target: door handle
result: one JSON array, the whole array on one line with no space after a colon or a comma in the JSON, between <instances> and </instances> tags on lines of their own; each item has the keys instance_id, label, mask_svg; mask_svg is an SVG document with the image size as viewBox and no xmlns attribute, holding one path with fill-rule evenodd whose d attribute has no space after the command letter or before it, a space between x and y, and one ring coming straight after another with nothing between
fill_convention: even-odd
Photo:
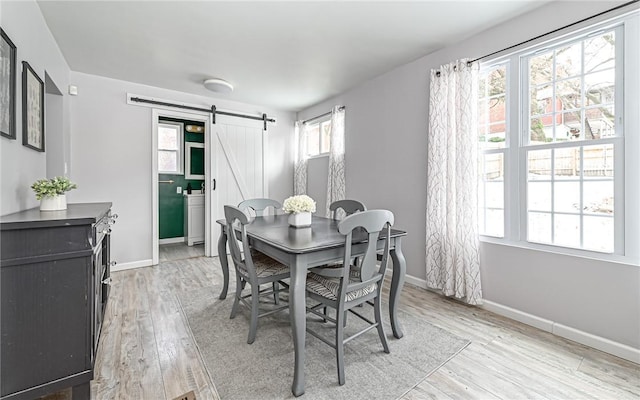
<instances>
[{"instance_id":1,"label":"door handle","mask_svg":"<svg viewBox=\"0 0 640 400\"><path fill-rule=\"evenodd\" d=\"M212 190L215 191L216 189L216 179L214 177L213 181L213 183Z\"/></svg>"}]
</instances>

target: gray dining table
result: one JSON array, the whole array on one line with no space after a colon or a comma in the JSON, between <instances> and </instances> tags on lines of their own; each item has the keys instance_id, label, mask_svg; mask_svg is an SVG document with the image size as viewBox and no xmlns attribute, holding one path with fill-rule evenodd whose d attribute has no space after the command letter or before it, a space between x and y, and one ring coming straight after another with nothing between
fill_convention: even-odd
<instances>
[{"instance_id":1,"label":"gray dining table","mask_svg":"<svg viewBox=\"0 0 640 400\"><path fill-rule=\"evenodd\" d=\"M309 268L343 260L345 248L345 237L338 232L336 220L313 216L311 228L291 228L288 223L288 215L270 215L255 218L246 228L251 247L290 267L289 304L295 356L294 375L292 391L296 397L305 393L305 370L306 300L306 275ZM390 238L390 253L393 269L389 300L390 321L394 337L401 338L403 334L397 316L397 308L401 291L404 283L406 268L406 262L401 249L401 238L407 235L405 231L392 228ZM223 272L224 284L220 299L226 298L229 280L229 269L227 257L227 236L225 219L216 221L221 225L221 233L218 243L218 252ZM362 232L353 232L352 256L365 253L367 236ZM378 243L379 250L384 250L383 234Z\"/></svg>"}]
</instances>

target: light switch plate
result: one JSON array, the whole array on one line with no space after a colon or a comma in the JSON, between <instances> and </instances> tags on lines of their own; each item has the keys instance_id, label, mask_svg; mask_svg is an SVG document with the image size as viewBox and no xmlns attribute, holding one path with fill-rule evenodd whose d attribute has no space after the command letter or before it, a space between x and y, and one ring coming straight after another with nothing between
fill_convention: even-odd
<instances>
[{"instance_id":1,"label":"light switch plate","mask_svg":"<svg viewBox=\"0 0 640 400\"><path fill-rule=\"evenodd\" d=\"M182 192L182 187L178 186L176 189L176 193L179 194L183 193Z\"/></svg>"}]
</instances>

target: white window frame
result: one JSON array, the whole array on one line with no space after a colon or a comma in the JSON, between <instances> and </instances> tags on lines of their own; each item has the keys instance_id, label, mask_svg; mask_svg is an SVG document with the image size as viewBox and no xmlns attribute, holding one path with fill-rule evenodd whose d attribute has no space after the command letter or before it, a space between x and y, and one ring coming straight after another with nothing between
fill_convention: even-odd
<instances>
[{"instance_id":1,"label":"white window frame","mask_svg":"<svg viewBox=\"0 0 640 400\"><path fill-rule=\"evenodd\" d=\"M310 122L305 123L307 126L318 125L318 133L319 153L315 154L307 154L307 159L310 159L324 157L328 157L330 153L330 142L329 145L329 150L325 152L321 152L322 146L322 134L321 127L323 123L328 122L331 124L331 116L329 115L324 117L315 119ZM309 136L307 136L307 144L309 143ZM309 131L307 129L307 135ZM307 150L308 152L308 145Z\"/></svg>"},{"instance_id":2,"label":"white window frame","mask_svg":"<svg viewBox=\"0 0 640 400\"><path fill-rule=\"evenodd\" d=\"M177 154L177 171L165 171L158 169L158 174L180 175L184 175L184 124L179 122L167 121L162 120L158 124L158 133L161 127L166 127L177 128L178 132L178 149L165 149L161 148L158 141L158 152L163 151L175 151Z\"/></svg>"},{"instance_id":3,"label":"white window frame","mask_svg":"<svg viewBox=\"0 0 640 400\"><path fill-rule=\"evenodd\" d=\"M623 15L576 29L568 33L561 33L532 47L482 62L482 68L508 62L507 122L509 131L506 143L504 196L505 200L505 233L504 238L481 235L481 241L556 253L636 265L640 265L640 206L640 181L638 177L640 169L640 118L637 111L640 107L640 78L637 73L640 68L640 56L638 52L640 32L640 13L633 11ZM616 33L616 41L622 42L617 51L622 49L622 57L615 62L623 64L616 72L616 82L624 82L616 93L616 134L622 137L601 139L600 143L618 140L622 142L615 156L614 167L614 195L615 201L614 222L615 236L613 253L605 253L551 244L532 243L527 241L527 164L526 154L529 131L529 104L521 99L529 94L524 75L528 70L523 71L521 57L537 52L545 48L572 41L613 28L619 29L620 34ZM599 144L592 140L582 140L566 144L570 146L586 146ZM530 146L542 150L546 145Z\"/></svg>"}]
</instances>

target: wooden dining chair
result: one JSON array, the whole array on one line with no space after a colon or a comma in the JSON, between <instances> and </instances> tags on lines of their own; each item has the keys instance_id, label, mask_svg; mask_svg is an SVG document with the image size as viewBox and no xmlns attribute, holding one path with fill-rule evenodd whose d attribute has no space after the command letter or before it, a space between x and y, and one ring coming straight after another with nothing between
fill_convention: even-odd
<instances>
[{"instance_id":1,"label":"wooden dining chair","mask_svg":"<svg viewBox=\"0 0 640 400\"><path fill-rule=\"evenodd\" d=\"M281 286L288 288L288 284L282 281L290 276L290 268L259 252L250 251L246 229L246 225L250 223L248 216L239 208L226 205L224 209L227 226L229 246L236 273L236 289L230 319L235 318L240 303L244 304L251 310L250 327L247 343L253 343L256 335L258 318L263 317L288 308L288 305L281 306L264 313L259 313L259 297L275 294L272 288L261 290L260 285L269 284ZM251 287L251 293L243 296L242 292L247 282Z\"/></svg>"},{"instance_id":2,"label":"wooden dining chair","mask_svg":"<svg viewBox=\"0 0 640 400\"><path fill-rule=\"evenodd\" d=\"M366 206L362 202L355 200L349 199L345 199L336 201L330 204L330 211L334 220L340 219L340 211L341 209L344 213L346 217L354 213L367 210Z\"/></svg>"},{"instance_id":3,"label":"wooden dining chair","mask_svg":"<svg viewBox=\"0 0 640 400\"><path fill-rule=\"evenodd\" d=\"M390 352L381 317L381 294L389 253L390 226L394 223L394 214L387 210L370 210L353 214L338 223L338 231L345 236L345 253L341 268L327 268L308 273L306 285L307 295L319 303L306 310L335 324L335 340L332 342L308 328L308 332L336 350L338 380L340 385L345 384L344 361L344 347L345 343L371 329L376 328L385 353ZM359 236L364 232L368 240L364 254L360 258L360 264L357 270L353 264L352 249L353 234L357 230ZM368 323L367 327L349 337L344 338L344 326L347 312L351 313ZM375 322L352 309L365 304L373 305ZM380 234L385 232L381 264L377 265L377 248ZM327 306L336 309L336 318L334 319L318 310L322 308L326 310Z\"/></svg>"},{"instance_id":4,"label":"wooden dining chair","mask_svg":"<svg viewBox=\"0 0 640 400\"><path fill-rule=\"evenodd\" d=\"M243 201L238 204L238 208L242 210L249 209L253 210L253 211L257 217L264 216L267 211L271 208L273 209L273 215L277 214L277 211L282 208L282 204L275 200L266 198L254 198L252 199L248 199Z\"/></svg>"}]
</instances>

